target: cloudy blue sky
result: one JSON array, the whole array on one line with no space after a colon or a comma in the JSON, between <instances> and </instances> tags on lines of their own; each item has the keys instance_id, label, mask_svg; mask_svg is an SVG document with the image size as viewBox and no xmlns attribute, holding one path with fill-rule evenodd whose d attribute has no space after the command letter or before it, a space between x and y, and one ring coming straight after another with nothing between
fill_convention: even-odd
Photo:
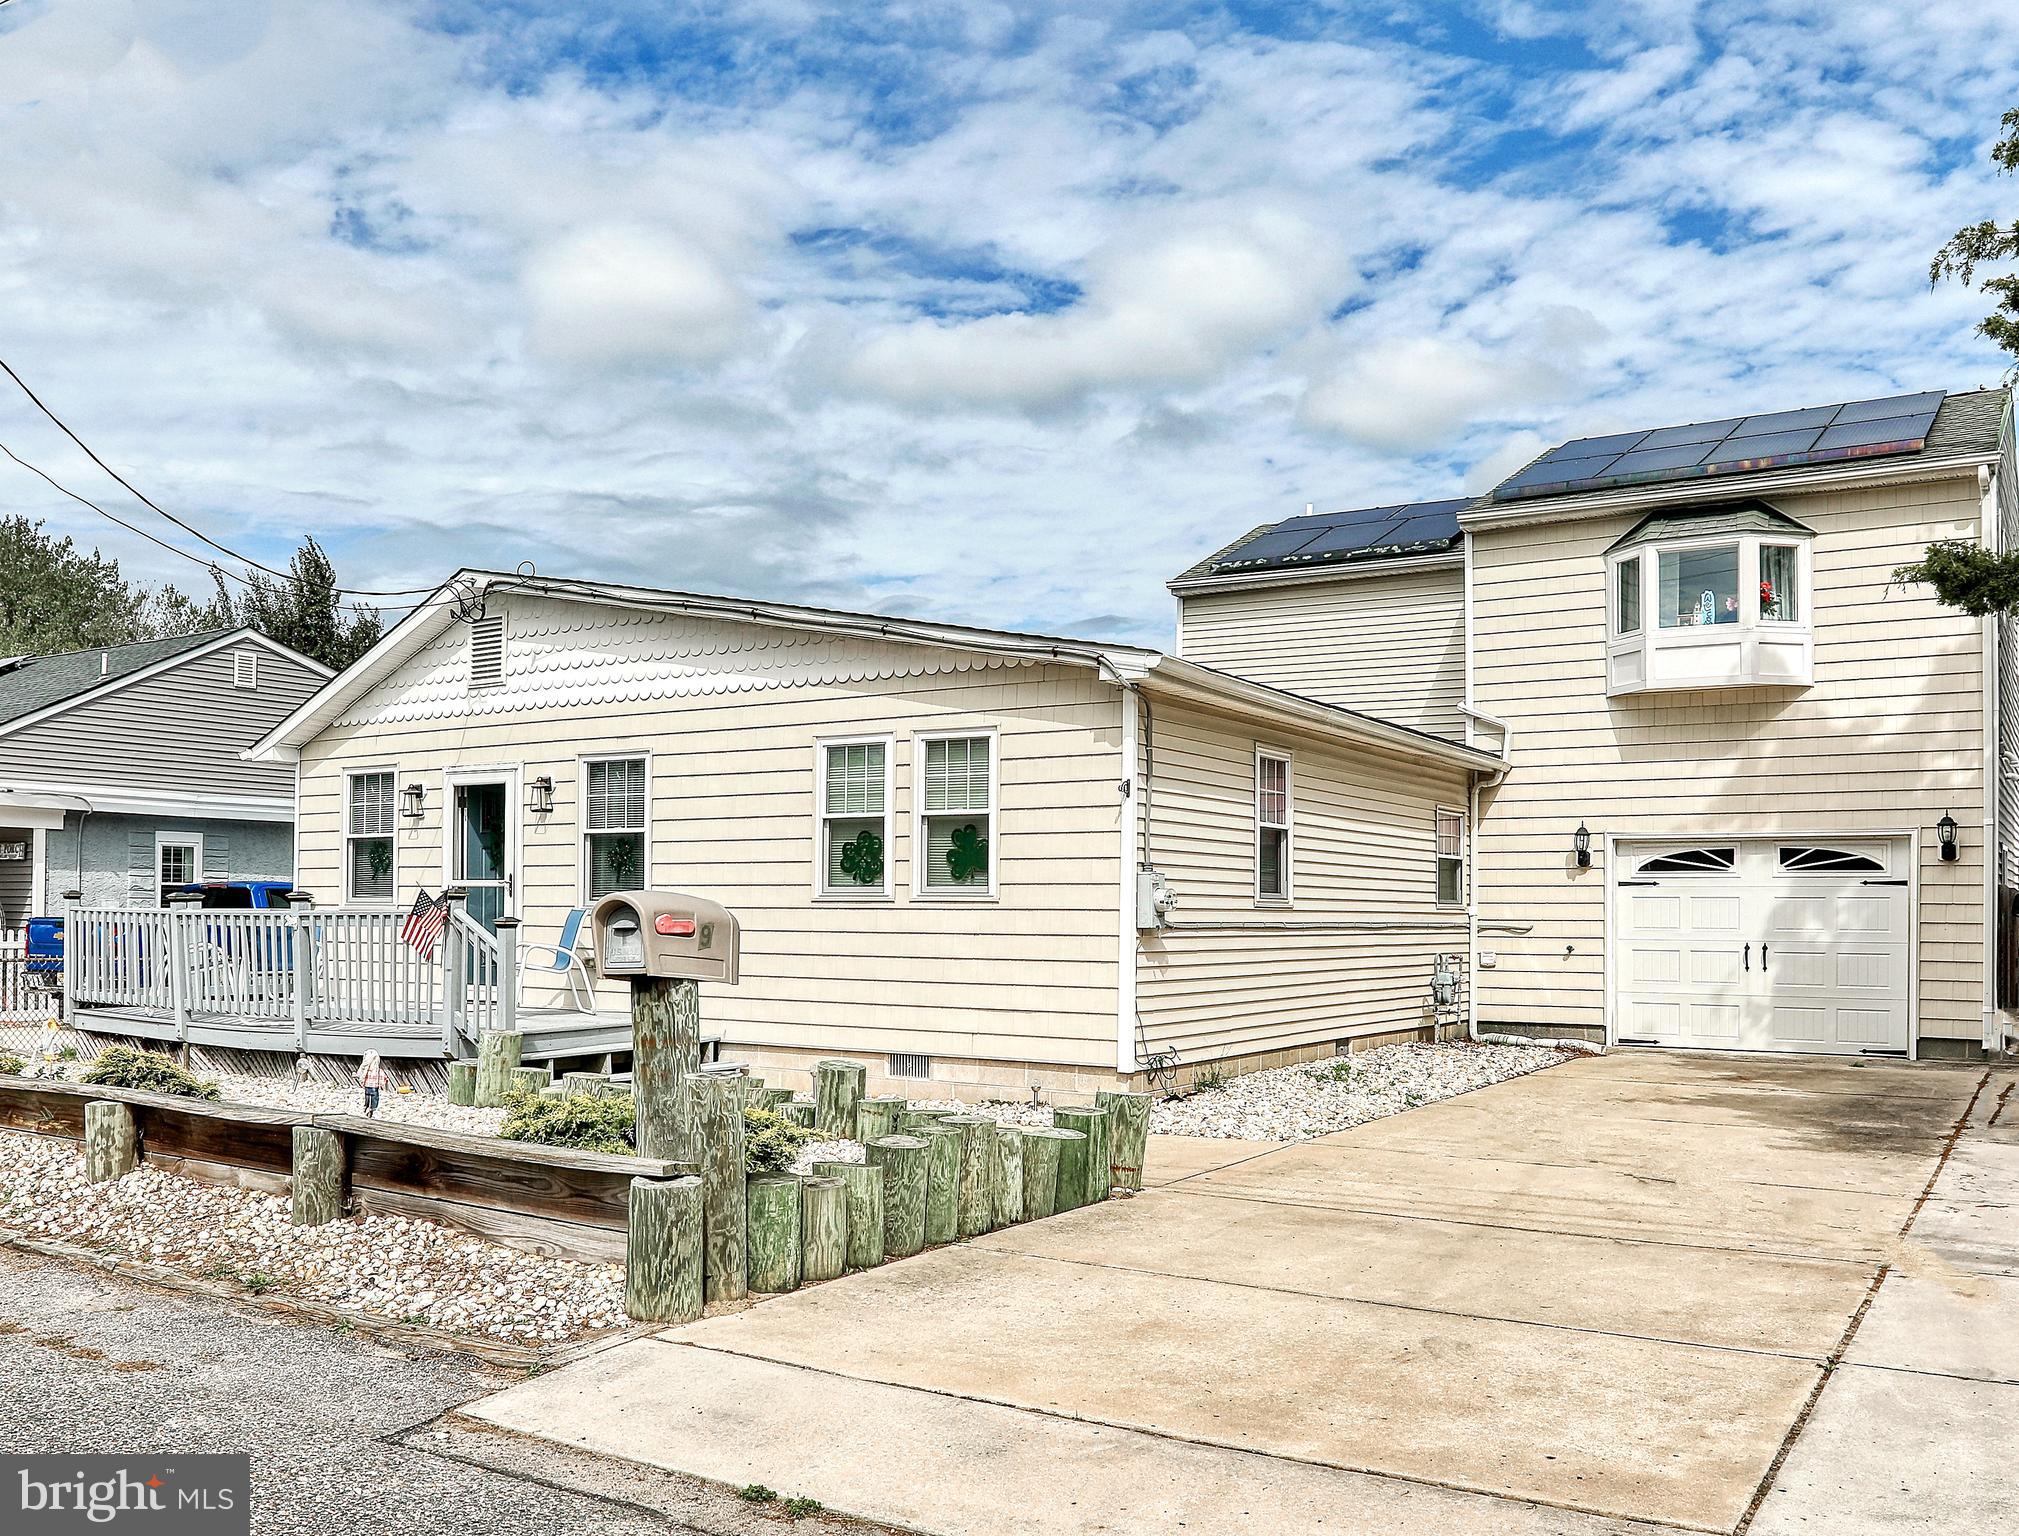
<instances>
[{"instance_id":1,"label":"cloudy blue sky","mask_svg":"<svg viewBox=\"0 0 2019 1536\"><path fill-rule=\"evenodd\" d=\"M1150 641L1168 640L1167 577L1253 523L1302 510L1456 494L1570 435L1912 389L1996 383L2001 359L1970 332L1983 301L1926 284L1928 256L1958 224L2019 207L1984 158L2002 110L2019 102L2019 5L1981 0L1902 8L1891 0L1481 0L1477 3L1032 5L530 0L516 6L274 0L13 0L0 13L0 350L104 455L167 506L269 558L315 531L356 585L409 586L472 562ZM43 516L155 578L174 563L0 462L0 510ZM79 489L133 509L17 397L0 398L0 440Z\"/></svg>"}]
</instances>

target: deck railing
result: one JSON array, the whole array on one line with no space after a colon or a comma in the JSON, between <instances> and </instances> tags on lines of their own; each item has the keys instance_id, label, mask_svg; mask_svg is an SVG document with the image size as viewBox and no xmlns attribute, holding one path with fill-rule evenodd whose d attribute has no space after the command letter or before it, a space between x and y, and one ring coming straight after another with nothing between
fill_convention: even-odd
<instances>
[{"instance_id":1,"label":"deck railing","mask_svg":"<svg viewBox=\"0 0 2019 1536\"><path fill-rule=\"evenodd\" d=\"M66 916L65 989L73 1006L140 1010L171 1017L181 1032L190 1019L228 1018L290 1031L299 1050L310 1031L438 1038L447 1054L457 1054L456 1037L474 1040L484 1031L510 1027L515 1016L513 945L504 944L459 908L453 910L432 952L424 955L404 940L405 913L376 909L236 911L76 906Z\"/></svg>"}]
</instances>

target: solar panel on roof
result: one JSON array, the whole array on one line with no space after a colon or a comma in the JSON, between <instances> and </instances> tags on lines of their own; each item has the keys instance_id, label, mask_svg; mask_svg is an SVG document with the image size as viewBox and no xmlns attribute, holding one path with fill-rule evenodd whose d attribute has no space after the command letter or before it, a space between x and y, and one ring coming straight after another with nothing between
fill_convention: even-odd
<instances>
[{"instance_id":1,"label":"solar panel on roof","mask_svg":"<svg viewBox=\"0 0 2019 1536\"><path fill-rule=\"evenodd\" d=\"M1873 457L1921 451L1946 392L1932 391L1836 405L1757 414L1741 418L1575 440L1561 445L1500 484L1491 494L1494 500L1520 499L1627 485L1751 471L1857 457Z\"/></svg>"},{"instance_id":2,"label":"solar panel on roof","mask_svg":"<svg viewBox=\"0 0 2019 1536\"><path fill-rule=\"evenodd\" d=\"M1368 557L1372 550L1387 554L1414 552L1420 545L1425 553L1450 546L1460 538L1456 513L1466 502L1465 498L1436 502L1400 504L1294 517L1267 529L1216 559L1214 571L1254 571L1318 566Z\"/></svg>"}]
</instances>

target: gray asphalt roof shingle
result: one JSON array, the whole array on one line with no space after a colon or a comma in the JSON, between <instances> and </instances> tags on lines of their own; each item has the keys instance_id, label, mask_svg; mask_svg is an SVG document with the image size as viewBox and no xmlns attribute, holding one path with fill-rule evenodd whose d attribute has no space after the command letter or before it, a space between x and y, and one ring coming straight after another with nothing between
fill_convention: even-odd
<instances>
[{"instance_id":1,"label":"gray asphalt roof shingle","mask_svg":"<svg viewBox=\"0 0 2019 1536\"><path fill-rule=\"evenodd\" d=\"M17 659L0 669L0 724L6 724L203 645L230 631L214 629L189 635Z\"/></svg>"}]
</instances>

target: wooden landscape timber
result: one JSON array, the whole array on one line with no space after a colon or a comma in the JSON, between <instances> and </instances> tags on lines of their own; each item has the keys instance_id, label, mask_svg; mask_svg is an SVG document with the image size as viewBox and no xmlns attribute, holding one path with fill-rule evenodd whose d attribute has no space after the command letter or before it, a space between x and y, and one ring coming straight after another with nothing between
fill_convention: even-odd
<instances>
[{"instance_id":1,"label":"wooden landscape timber","mask_svg":"<svg viewBox=\"0 0 2019 1536\"><path fill-rule=\"evenodd\" d=\"M132 1171L137 1162L137 1140L134 1118L129 1107L123 1104L94 1102L87 1105L84 1112L84 1136L87 1179L94 1183L113 1181Z\"/></svg>"},{"instance_id":2,"label":"wooden landscape timber","mask_svg":"<svg viewBox=\"0 0 2019 1536\"><path fill-rule=\"evenodd\" d=\"M907 1110L907 1101L900 1096L864 1097L858 1106L856 1139L866 1145L873 1141L896 1133L901 1119Z\"/></svg>"},{"instance_id":3,"label":"wooden landscape timber","mask_svg":"<svg viewBox=\"0 0 2019 1536\"><path fill-rule=\"evenodd\" d=\"M982 1116L954 1114L939 1122L941 1127L958 1129L960 1136L960 1159L957 1192L957 1230L959 1236L970 1237L985 1233L993 1225L993 1207L990 1186L991 1145L994 1138L995 1122Z\"/></svg>"},{"instance_id":4,"label":"wooden landscape timber","mask_svg":"<svg viewBox=\"0 0 2019 1536\"><path fill-rule=\"evenodd\" d=\"M460 1060L448 1063L448 1083L447 1102L453 1106L474 1107L477 1081L477 1062Z\"/></svg>"},{"instance_id":5,"label":"wooden landscape timber","mask_svg":"<svg viewBox=\"0 0 2019 1536\"><path fill-rule=\"evenodd\" d=\"M1056 1210L1066 1211L1105 1199L1107 1192L1108 1137L1107 1132L1108 1110L1087 1106L1061 1106L1053 1110L1054 1126L1081 1132L1082 1141L1063 1143L1060 1153Z\"/></svg>"},{"instance_id":6,"label":"wooden landscape timber","mask_svg":"<svg viewBox=\"0 0 2019 1536\"><path fill-rule=\"evenodd\" d=\"M872 1269L884 1261L884 1194L882 1169L868 1164L821 1161L812 1165L815 1176L840 1178L845 1188L848 1222L847 1265L850 1270Z\"/></svg>"},{"instance_id":7,"label":"wooden landscape timber","mask_svg":"<svg viewBox=\"0 0 2019 1536\"><path fill-rule=\"evenodd\" d=\"M822 1060L816 1064L814 1100L816 1108L814 1127L819 1134L845 1139L856 1139L858 1112L866 1080L866 1069L861 1063L843 1060Z\"/></svg>"},{"instance_id":8,"label":"wooden landscape timber","mask_svg":"<svg viewBox=\"0 0 2019 1536\"><path fill-rule=\"evenodd\" d=\"M799 1177L788 1174L753 1177L747 1184L748 1224L748 1287L751 1292L778 1294L794 1291L800 1284L802 1271L801 1194Z\"/></svg>"},{"instance_id":9,"label":"wooden landscape timber","mask_svg":"<svg viewBox=\"0 0 2019 1536\"><path fill-rule=\"evenodd\" d=\"M487 1031L480 1037L474 1101L477 1107L493 1108L502 1106L505 1100L512 1070L519 1066L524 1036L515 1031Z\"/></svg>"},{"instance_id":10,"label":"wooden landscape timber","mask_svg":"<svg viewBox=\"0 0 2019 1536\"><path fill-rule=\"evenodd\" d=\"M321 1226L342 1218L345 1197L346 1163L344 1140L338 1133L312 1125L297 1124L292 1128L293 1158L291 1185L291 1215L294 1226Z\"/></svg>"},{"instance_id":11,"label":"wooden landscape timber","mask_svg":"<svg viewBox=\"0 0 2019 1536\"><path fill-rule=\"evenodd\" d=\"M920 1133L927 1142L928 1176L924 1238L929 1246L954 1241L959 1235L959 1198L962 1138L960 1126L928 1124Z\"/></svg>"},{"instance_id":12,"label":"wooden landscape timber","mask_svg":"<svg viewBox=\"0 0 2019 1536\"><path fill-rule=\"evenodd\" d=\"M705 1252L705 1297L710 1304L742 1299L747 1291L747 1210L742 1082L731 1076L698 1076L689 1080L692 1139L703 1185Z\"/></svg>"},{"instance_id":13,"label":"wooden landscape timber","mask_svg":"<svg viewBox=\"0 0 2019 1536\"><path fill-rule=\"evenodd\" d=\"M799 1181L802 1206L802 1280L812 1282L835 1279L845 1271L848 1251L848 1214L846 1186L839 1177L812 1176Z\"/></svg>"},{"instance_id":14,"label":"wooden landscape timber","mask_svg":"<svg viewBox=\"0 0 2019 1536\"><path fill-rule=\"evenodd\" d=\"M1139 1192L1143 1187L1143 1171L1153 1096L1149 1092L1100 1089L1095 1093L1095 1104L1109 1111L1109 1162L1112 1186Z\"/></svg>"},{"instance_id":15,"label":"wooden landscape timber","mask_svg":"<svg viewBox=\"0 0 2019 1536\"><path fill-rule=\"evenodd\" d=\"M633 1178L627 1200L628 1238L625 1262L625 1305L627 1315L637 1320L675 1323L691 1321L702 1315L704 1229L701 1179L691 1176L672 1179Z\"/></svg>"},{"instance_id":16,"label":"wooden landscape timber","mask_svg":"<svg viewBox=\"0 0 2019 1536\"><path fill-rule=\"evenodd\" d=\"M993 1225L999 1227L1017 1224L1025 1220L1023 1159L1024 1133L1020 1127L998 1124L990 1148L990 1191Z\"/></svg>"},{"instance_id":17,"label":"wooden landscape timber","mask_svg":"<svg viewBox=\"0 0 2019 1536\"><path fill-rule=\"evenodd\" d=\"M1048 1217L1056 1213L1062 1152L1067 1143L1085 1140L1081 1132L1054 1127L1030 1127L1025 1129L1023 1145L1024 1219L1028 1221Z\"/></svg>"},{"instance_id":18,"label":"wooden landscape timber","mask_svg":"<svg viewBox=\"0 0 2019 1536\"><path fill-rule=\"evenodd\" d=\"M642 1155L693 1158L693 1102L688 1084L699 1075L700 1014L697 984L690 980L638 976L631 983L633 1054L632 1092L637 1108L635 1141Z\"/></svg>"},{"instance_id":19,"label":"wooden landscape timber","mask_svg":"<svg viewBox=\"0 0 2019 1536\"><path fill-rule=\"evenodd\" d=\"M865 1148L866 1162L882 1170L884 1178L884 1249L886 1259L906 1258L920 1252L925 1243L928 1141L921 1136L893 1135L868 1143Z\"/></svg>"}]
</instances>

